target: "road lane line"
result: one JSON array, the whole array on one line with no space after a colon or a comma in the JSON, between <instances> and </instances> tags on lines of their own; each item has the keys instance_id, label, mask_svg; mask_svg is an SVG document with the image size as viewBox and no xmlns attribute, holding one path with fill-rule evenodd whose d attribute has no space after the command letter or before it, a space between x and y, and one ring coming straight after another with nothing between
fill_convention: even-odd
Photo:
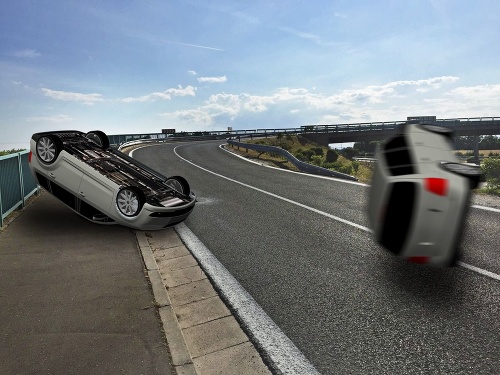
<instances>
[{"instance_id":1,"label":"road lane line","mask_svg":"<svg viewBox=\"0 0 500 375\"><path fill-rule=\"evenodd\" d=\"M176 149L181 146L176 146L173 151L179 158L192 165L200 169L219 177L238 184L273 197L308 210L319 214L329 218L365 231L369 233L373 233L373 230L369 228L349 221L336 216L303 204L278 195L261 189L241 182L217 173L200 166L184 158L178 154ZM487 276L496 280L500 280L500 275L491 272L459 261L458 265L483 275ZM475 208L485 208L487 207L479 206ZM495 208L490 210L496 210Z\"/></svg>"},{"instance_id":2,"label":"road lane line","mask_svg":"<svg viewBox=\"0 0 500 375\"><path fill-rule=\"evenodd\" d=\"M295 345L266 313L252 297L210 251L183 222L175 226L175 230L204 270L231 307L238 319L249 332L257 348L265 353L273 369L273 373L299 375L320 375L315 368Z\"/></svg>"},{"instance_id":3,"label":"road lane line","mask_svg":"<svg viewBox=\"0 0 500 375\"><path fill-rule=\"evenodd\" d=\"M301 172L293 171L279 168L267 165L262 163L256 162L237 154L232 152L226 148L222 147L224 145L219 145L219 148L232 155L242 159L249 162L262 166L275 169L284 172L299 174L304 175L311 177L325 179L333 180L344 183L362 186L368 187L372 186L369 184L363 183L345 180L339 178L323 176L309 174ZM477 205L470 205L474 208L500 213L500 209L485 206Z\"/></svg>"},{"instance_id":4,"label":"road lane line","mask_svg":"<svg viewBox=\"0 0 500 375\"><path fill-rule=\"evenodd\" d=\"M489 277L500 281L500 275L494 273L465 263L460 261L458 261L457 264L463 267L473 271Z\"/></svg>"},{"instance_id":5,"label":"road lane line","mask_svg":"<svg viewBox=\"0 0 500 375\"><path fill-rule=\"evenodd\" d=\"M233 179L228 177L209 170L198 165L184 158L178 154L176 150L179 146L174 148L174 153L180 158L186 162L196 167L219 177L257 191L292 204L327 217L334 220L344 223L365 231L372 233L372 230L369 228L349 221L336 216L303 204L289 199L278 195Z\"/></svg>"},{"instance_id":6,"label":"road lane line","mask_svg":"<svg viewBox=\"0 0 500 375\"><path fill-rule=\"evenodd\" d=\"M471 207L484 210L500 213L500 209L493 208L491 207L476 205L471 205Z\"/></svg>"}]
</instances>

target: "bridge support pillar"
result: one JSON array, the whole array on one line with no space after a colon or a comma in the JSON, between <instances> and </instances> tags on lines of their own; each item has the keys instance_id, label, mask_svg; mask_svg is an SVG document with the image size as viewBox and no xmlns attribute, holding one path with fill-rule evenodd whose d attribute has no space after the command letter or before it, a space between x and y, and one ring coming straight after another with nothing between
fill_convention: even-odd
<instances>
[{"instance_id":1,"label":"bridge support pillar","mask_svg":"<svg viewBox=\"0 0 500 375\"><path fill-rule=\"evenodd\" d=\"M475 162L478 166L480 164L479 155L479 135L474 135L474 140L473 144L474 150L473 148L474 164Z\"/></svg>"}]
</instances>

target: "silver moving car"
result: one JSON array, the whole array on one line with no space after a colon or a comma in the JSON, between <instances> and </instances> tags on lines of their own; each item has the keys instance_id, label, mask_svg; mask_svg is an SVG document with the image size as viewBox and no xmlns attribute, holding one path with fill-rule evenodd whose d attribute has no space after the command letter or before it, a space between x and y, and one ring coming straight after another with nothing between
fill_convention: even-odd
<instances>
[{"instance_id":1,"label":"silver moving car","mask_svg":"<svg viewBox=\"0 0 500 375\"><path fill-rule=\"evenodd\" d=\"M141 230L157 230L171 226L183 221L189 216L195 205L196 198L185 179L179 176L166 177L115 149L109 147L109 139L102 131L95 131L85 133L71 130L36 133L31 137L29 159L31 172L40 185L80 215L93 222L103 224L119 224Z\"/></svg>"},{"instance_id":2,"label":"silver moving car","mask_svg":"<svg viewBox=\"0 0 500 375\"><path fill-rule=\"evenodd\" d=\"M369 216L376 240L389 251L411 262L439 266L453 266L458 258L458 249L469 203L471 190L477 187L481 176L481 171L479 167L459 163L454 154L454 148L451 141L452 131L447 128L433 125L408 123L403 125L399 134L385 142L377 151L377 163L369 198Z\"/></svg>"}]
</instances>

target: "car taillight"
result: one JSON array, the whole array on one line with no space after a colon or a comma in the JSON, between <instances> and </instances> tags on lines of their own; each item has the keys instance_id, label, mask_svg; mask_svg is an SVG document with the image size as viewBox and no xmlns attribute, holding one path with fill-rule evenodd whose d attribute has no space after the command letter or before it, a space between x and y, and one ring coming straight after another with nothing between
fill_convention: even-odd
<instances>
[{"instance_id":1,"label":"car taillight","mask_svg":"<svg viewBox=\"0 0 500 375\"><path fill-rule=\"evenodd\" d=\"M427 191L428 191L435 194L443 196L446 196L448 192L448 181L447 179L437 178L428 178L424 179L424 185Z\"/></svg>"},{"instance_id":2,"label":"car taillight","mask_svg":"<svg viewBox=\"0 0 500 375\"><path fill-rule=\"evenodd\" d=\"M32 154L31 150L28 155L28 162L31 163Z\"/></svg>"},{"instance_id":3,"label":"car taillight","mask_svg":"<svg viewBox=\"0 0 500 375\"><path fill-rule=\"evenodd\" d=\"M411 256L413 257L408 257L406 258L408 262L419 264L427 264L429 261L430 257L426 256Z\"/></svg>"}]
</instances>

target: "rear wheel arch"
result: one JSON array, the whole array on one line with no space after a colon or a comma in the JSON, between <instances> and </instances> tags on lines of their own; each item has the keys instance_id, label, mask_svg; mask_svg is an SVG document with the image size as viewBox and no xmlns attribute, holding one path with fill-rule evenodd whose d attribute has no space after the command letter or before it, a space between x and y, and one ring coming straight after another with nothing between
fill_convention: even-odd
<instances>
[{"instance_id":1,"label":"rear wheel arch","mask_svg":"<svg viewBox=\"0 0 500 375\"><path fill-rule=\"evenodd\" d=\"M103 149L108 149L110 145L108 136L103 132L98 130L94 130L87 133L85 137L92 142L98 146Z\"/></svg>"}]
</instances>

